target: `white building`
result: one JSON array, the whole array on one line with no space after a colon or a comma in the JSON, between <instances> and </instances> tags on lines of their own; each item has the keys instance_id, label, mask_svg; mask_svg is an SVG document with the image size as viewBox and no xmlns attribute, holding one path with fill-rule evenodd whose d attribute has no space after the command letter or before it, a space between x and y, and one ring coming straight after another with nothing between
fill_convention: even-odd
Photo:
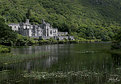
<instances>
[{"instance_id":1,"label":"white building","mask_svg":"<svg viewBox=\"0 0 121 84\"><path fill-rule=\"evenodd\" d=\"M47 23L43 20L42 19L42 24L36 25L31 25L29 21L29 19L27 19L25 23L14 24L13 22L13 24L9 24L10 27L12 27L12 31L13 30L24 36L32 37L36 38L47 39L53 38L63 40L63 39L67 39L68 33L69 32L58 32L58 29L57 28L53 28L49 23ZM73 40L75 38L71 36L71 37L72 38L68 37L68 40L69 38Z\"/></svg>"},{"instance_id":2,"label":"white building","mask_svg":"<svg viewBox=\"0 0 121 84\"><path fill-rule=\"evenodd\" d=\"M17 24L13 23L8 25L13 28L12 29L12 30L17 31L18 31L19 26L20 28L19 24Z\"/></svg>"}]
</instances>

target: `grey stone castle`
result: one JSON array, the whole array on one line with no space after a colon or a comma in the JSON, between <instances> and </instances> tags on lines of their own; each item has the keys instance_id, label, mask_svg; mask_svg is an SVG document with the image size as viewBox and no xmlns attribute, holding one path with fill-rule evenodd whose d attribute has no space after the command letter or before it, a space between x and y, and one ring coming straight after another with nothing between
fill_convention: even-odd
<instances>
[{"instance_id":1,"label":"grey stone castle","mask_svg":"<svg viewBox=\"0 0 121 84\"><path fill-rule=\"evenodd\" d=\"M12 27L12 31L13 30L24 36L33 37L34 38L47 39L54 38L55 39L62 40L66 39L69 40L67 39L74 40L74 37L72 36L68 36L68 32L59 32L57 28L54 28L48 23L43 20L42 19L42 24L36 25L34 25L30 24L29 20L28 18L24 24L23 22L18 24L13 23L8 25L8 26Z\"/></svg>"}]
</instances>

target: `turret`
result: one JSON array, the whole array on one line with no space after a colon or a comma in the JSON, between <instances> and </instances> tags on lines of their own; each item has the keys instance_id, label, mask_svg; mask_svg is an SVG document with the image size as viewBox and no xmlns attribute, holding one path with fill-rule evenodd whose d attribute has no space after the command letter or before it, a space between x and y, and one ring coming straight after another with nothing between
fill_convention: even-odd
<instances>
[{"instance_id":1,"label":"turret","mask_svg":"<svg viewBox=\"0 0 121 84\"><path fill-rule=\"evenodd\" d=\"M29 19L26 19L26 24L29 24Z\"/></svg>"}]
</instances>

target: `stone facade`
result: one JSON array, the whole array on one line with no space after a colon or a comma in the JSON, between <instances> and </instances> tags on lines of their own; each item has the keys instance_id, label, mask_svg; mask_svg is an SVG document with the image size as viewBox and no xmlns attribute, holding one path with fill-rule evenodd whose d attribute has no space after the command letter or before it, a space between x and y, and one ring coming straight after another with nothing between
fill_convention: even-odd
<instances>
[{"instance_id":1,"label":"stone facade","mask_svg":"<svg viewBox=\"0 0 121 84\"><path fill-rule=\"evenodd\" d=\"M59 32L57 28L53 28L49 23L47 23L43 20L42 19L42 24L36 25L31 25L29 21L29 19L27 19L25 23L21 22L23 23L16 24L12 23L14 24L9 24L10 27L12 27L12 31L13 30L24 36L33 37L35 38L48 39L52 38L61 40L68 39L74 40L74 38L72 35L70 39L70 36L68 36L68 32Z\"/></svg>"}]
</instances>

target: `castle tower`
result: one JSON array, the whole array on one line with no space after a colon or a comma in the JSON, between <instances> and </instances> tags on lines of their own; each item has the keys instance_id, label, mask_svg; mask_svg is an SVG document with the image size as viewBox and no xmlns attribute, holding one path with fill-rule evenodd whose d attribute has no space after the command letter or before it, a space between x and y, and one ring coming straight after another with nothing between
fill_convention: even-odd
<instances>
[{"instance_id":1,"label":"castle tower","mask_svg":"<svg viewBox=\"0 0 121 84\"><path fill-rule=\"evenodd\" d=\"M29 19L26 19L26 24L29 24Z\"/></svg>"}]
</instances>

